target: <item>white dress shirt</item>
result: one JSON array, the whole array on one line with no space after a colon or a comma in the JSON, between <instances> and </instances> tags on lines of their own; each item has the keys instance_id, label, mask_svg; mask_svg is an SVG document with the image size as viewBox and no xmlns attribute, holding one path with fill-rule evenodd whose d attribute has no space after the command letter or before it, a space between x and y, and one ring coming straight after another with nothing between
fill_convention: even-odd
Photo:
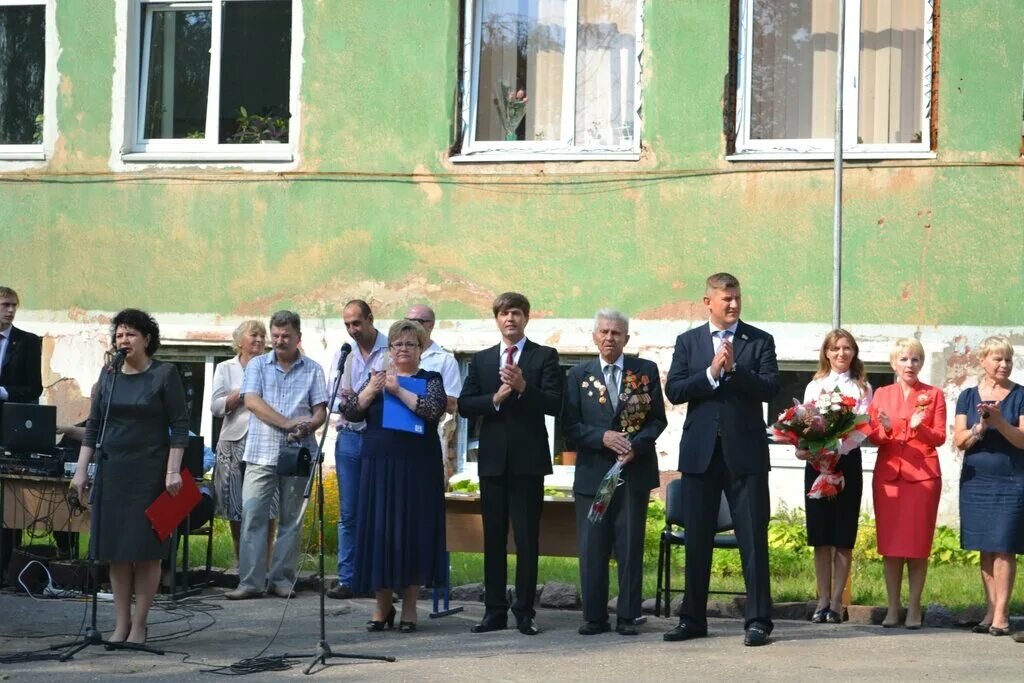
<instances>
[{"instance_id":1,"label":"white dress shirt","mask_svg":"<svg viewBox=\"0 0 1024 683\"><path fill-rule=\"evenodd\" d=\"M714 353L716 356L721 347L723 341L719 335L720 332L728 331L730 334L730 340L734 339L736 335L736 331L738 327L738 321L722 331L709 320L708 325L712 340ZM710 366L706 369L706 376L713 389L717 389L719 385L721 377L717 378L713 377Z\"/></svg>"},{"instance_id":2,"label":"white dress shirt","mask_svg":"<svg viewBox=\"0 0 1024 683\"><path fill-rule=\"evenodd\" d=\"M340 408L342 401L342 391L349 390L358 392L372 371L379 372L384 369L384 359L387 355L389 343L386 335L377 329L376 339L368 356L364 358L357 344L355 344L346 361L341 384L335 403L334 410L338 412L338 426L351 431L363 431L366 427L366 421L350 422L340 415ZM340 348L332 357L327 386L328 392L333 391L338 372L338 362L340 358Z\"/></svg>"},{"instance_id":3,"label":"white dress shirt","mask_svg":"<svg viewBox=\"0 0 1024 683\"><path fill-rule=\"evenodd\" d=\"M455 399L461 394L462 384L462 378L454 355L441 347L436 342L431 341L428 347L422 352L420 360L420 369L441 373L446 395Z\"/></svg>"},{"instance_id":4,"label":"white dress shirt","mask_svg":"<svg viewBox=\"0 0 1024 683\"><path fill-rule=\"evenodd\" d=\"M830 391L837 387L843 395L848 396L857 400L857 404L855 409L857 414L866 414L873 392L872 387L867 383L867 391L863 392L858 384L850 377L849 372L839 373L831 371L828 376L813 380L807 385L804 396L804 403L817 400L822 391Z\"/></svg>"}]
</instances>

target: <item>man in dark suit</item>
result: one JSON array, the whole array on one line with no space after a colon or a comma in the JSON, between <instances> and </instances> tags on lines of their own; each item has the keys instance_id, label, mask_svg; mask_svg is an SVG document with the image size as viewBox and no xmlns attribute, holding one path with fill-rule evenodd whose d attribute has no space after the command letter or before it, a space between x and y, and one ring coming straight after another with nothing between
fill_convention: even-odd
<instances>
[{"instance_id":1,"label":"man in dark suit","mask_svg":"<svg viewBox=\"0 0 1024 683\"><path fill-rule=\"evenodd\" d=\"M596 315L593 337L600 358L574 367L568 375L563 425L564 435L577 448L574 487L584 624L579 628L580 635L594 635L611 630L608 617L609 561L613 547L618 564L617 632L622 635L638 635L634 620L641 615L644 537L650 490L660 485L655 439L667 426L658 365L649 360L625 356L622 352L629 339L627 318L617 311L602 309ZM591 522L588 516L602 480L617 459L622 464L621 480L601 521Z\"/></svg>"},{"instance_id":2,"label":"man in dark suit","mask_svg":"<svg viewBox=\"0 0 1024 683\"><path fill-rule=\"evenodd\" d=\"M37 403L42 392L41 371L41 343L39 337L31 333L15 328L13 324L20 301L17 291L5 286L0 286L0 411L5 402ZM20 530L2 529L0 533L0 584L2 584L14 548L20 545Z\"/></svg>"},{"instance_id":3,"label":"man in dark suit","mask_svg":"<svg viewBox=\"0 0 1024 683\"><path fill-rule=\"evenodd\" d=\"M458 402L459 414L469 419L481 418L478 457L482 517L484 536L485 611L484 619L470 630L476 634L506 628L509 605L506 593L507 569L506 545L510 518L516 547L516 598L511 606L520 632L529 636L539 633L534 617L544 476L552 471L545 415L557 415L562 409L563 378L556 350L529 341L525 336L525 328L529 320L530 303L521 293L508 292L496 297L492 307L502 342L474 355Z\"/></svg>"},{"instance_id":4,"label":"man in dark suit","mask_svg":"<svg viewBox=\"0 0 1024 683\"><path fill-rule=\"evenodd\" d=\"M667 642L707 636L706 607L717 513L723 490L730 506L740 551L747 594L744 644L753 646L766 644L772 629L767 534L770 506L768 481L769 453L762 403L770 400L779 390L778 366L772 336L739 320L741 297L739 281L727 272L709 276L703 301L709 312L709 322L678 336L664 392L671 403L688 405L680 444L679 469L682 474L686 536L686 587L679 624L663 636Z\"/></svg>"},{"instance_id":5,"label":"man in dark suit","mask_svg":"<svg viewBox=\"0 0 1024 683\"><path fill-rule=\"evenodd\" d=\"M41 342L39 337L31 333L12 327L20 301L17 293L12 288L0 286L0 402L37 403L42 392L41 371Z\"/></svg>"}]
</instances>

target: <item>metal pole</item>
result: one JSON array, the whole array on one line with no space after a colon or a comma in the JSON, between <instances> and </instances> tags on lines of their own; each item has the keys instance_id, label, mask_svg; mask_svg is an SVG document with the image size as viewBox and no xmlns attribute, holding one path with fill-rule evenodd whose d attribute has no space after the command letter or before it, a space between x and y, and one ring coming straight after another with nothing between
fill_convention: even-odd
<instances>
[{"instance_id":1,"label":"metal pole","mask_svg":"<svg viewBox=\"0 0 1024 683\"><path fill-rule=\"evenodd\" d=\"M839 0L839 9L837 43L836 108L835 117L834 164L834 211L833 234L833 279L832 324L833 328L839 328L841 324L842 255L842 178L843 160L842 156L843 142L843 100L844 78L844 41L846 0Z\"/></svg>"}]
</instances>

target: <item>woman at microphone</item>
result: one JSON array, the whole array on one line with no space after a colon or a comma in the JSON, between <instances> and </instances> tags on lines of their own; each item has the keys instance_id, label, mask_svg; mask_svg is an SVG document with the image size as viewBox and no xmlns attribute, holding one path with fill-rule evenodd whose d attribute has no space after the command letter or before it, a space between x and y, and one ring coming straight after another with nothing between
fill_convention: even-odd
<instances>
[{"instance_id":1,"label":"woman at microphone","mask_svg":"<svg viewBox=\"0 0 1024 683\"><path fill-rule=\"evenodd\" d=\"M111 322L111 340L116 352L114 361L103 370L92 396L91 408L72 486L81 500L85 502L88 483L87 469L94 456L98 440L102 436L98 477L92 502L92 531L90 549L92 559L109 562L116 618L115 627L107 642L144 644L149 610L158 589L161 559L168 555L168 542L159 539L144 512L164 490L175 496L182 486L181 462L188 439L187 412L183 388L175 366L152 358L160 346L159 325L146 311L124 308ZM134 592L135 612L131 612Z\"/></svg>"}]
</instances>

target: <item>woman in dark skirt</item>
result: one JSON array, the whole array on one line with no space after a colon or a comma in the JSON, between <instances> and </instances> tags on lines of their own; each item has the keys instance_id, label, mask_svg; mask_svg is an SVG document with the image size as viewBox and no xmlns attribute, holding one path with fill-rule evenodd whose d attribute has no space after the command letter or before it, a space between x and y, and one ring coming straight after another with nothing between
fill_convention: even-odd
<instances>
[{"instance_id":1,"label":"woman in dark skirt","mask_svg":"<svg viewBox=\"0 0 1024 683\"><path fill-rule=\"evenodd\" d=\"M839 623L844 620L845 607L842 603L842 595L851 568L852 552L856 540L863 485L861 449L857 448L842 456L837 469L843 474L845 484L841 492L833 498L810 499L806 496L819 473L809 463L805 467L805 494L808 544L814 547L814 561L818 592L818 603L811 619L814 623ZM835 329L827 334L820 349L819 368L805 391L804 402L815 401L823 391L831 392L836 388L857 401L856 412L865 414L872 395L872 388L867 381L855 338L844 329ZM798 451L797 456L806 460L807 451Z\"/></svg>"},{"instance_id":2,"label":"woman in dark skirt","mask_svg":"<svg viewBox=\"0 0 1024 683\"><path fill-rule=\"evenodd\" d=\"M428 342L428 336L420 323L401 319L389 329L390 367L387 372L374 372L357 394L347 397L342 408L345 418L352 421L366 419L362 450L363 462L359 490L354 589L356 593L375 592L377 606L366 629L377 632L394 626L395 614L392 597L395 590L403 594L399 630L404 633L416 630L419 587L443 580L445 541L444 478L437 424L445 409L447 400L441 375L419 369L420 352ZM385 392L396 398L424 422L422 433L387 428L383 424ZM425 381L425 392L419 395L400 385L398 377L414 377Z\"/></svg>"},{"instance_id":3,"label":"woman in dark skirt","mask_svg":"<svg viewBox=\"0 0 1024 683\"><path fill-rule=\"evenodd\" d=\"M1009 379L1013 366L1013 348L1006 337L989 337L980 344L978 355L984 374L978 385L962 392L957 402L954 435L956 445L965 451L960 483L961 544L964 549L980 551L982 580L987 600L987 613L973 631L999 636L1010 634L1009 605L1016 575L1016 555L1024 553L1024 388Z\"/></svg>"},{"instance_id":4,"label":"woman in dark skirt","mask_svg":"<svg viewBox=\"0 0 1024 683\"><path fill-rule=\"evenodd\" d=\"M109 562L116 617L115 627L108 642L145 643L148 614L160 581L160 562L169 552L168 542L160 540L144 512L164 490L175 496L181 488L181 460L188 441L187 412L183 388L175 366L152 359L160 344L158 323L145 312L127 308L116 315L111 325L112 345L125 353L122 367L108 366L102 371L92 397L91 409L72 485L83 502L88 488L87 467L93 458L109 398L109 413L98 466L98 480L91 503L92 513L91 558ZM131 613L133 591L135 596L135 613Z\"/></svg>"}]
</instances>

